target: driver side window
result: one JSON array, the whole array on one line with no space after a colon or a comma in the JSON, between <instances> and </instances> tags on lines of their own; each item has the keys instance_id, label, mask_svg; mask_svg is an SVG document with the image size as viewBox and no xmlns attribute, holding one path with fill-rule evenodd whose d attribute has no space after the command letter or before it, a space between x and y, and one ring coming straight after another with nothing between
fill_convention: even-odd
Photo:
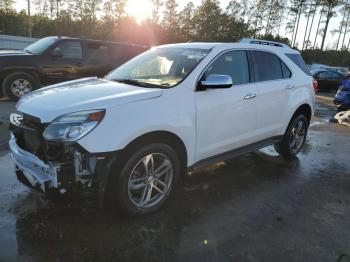
<instances>
[{"instance_id":1,"label":"driver side window","mask_svg":"<svg viewBox=\"0 0 350 262\"><path fill-rule=\"evenodd\" d=\"M77 41L64 41L66 42L59 43L55 48L53 51L54 54L57 51L61 53L62 54L62 58L67 59L82 59L82 52L81 43Z\"/></svg>"},{"instance_id":2,"label":"driver side window","mask_svg":"<svg viewBox=\"0 0 350 262\"><path fill-rule=\"evenodd\" d=\"M244 84L249 83L249 72L248 61L246 51L240 51L233 51L227 52L219 56L210 66L207 70L204 75L205 79L212 74L227 75L232 77L233 85Z\"/></svg>"}]
</instances>

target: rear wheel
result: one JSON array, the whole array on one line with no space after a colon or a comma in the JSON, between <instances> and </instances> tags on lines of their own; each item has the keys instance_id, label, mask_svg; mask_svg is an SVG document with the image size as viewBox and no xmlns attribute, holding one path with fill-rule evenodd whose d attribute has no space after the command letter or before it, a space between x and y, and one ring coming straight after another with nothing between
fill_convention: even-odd
<instances>
[{"instance_id":1,"label":"rear wheel","mask_svg":"<svg viewBox=\"0 0 350 262\"><path fill-rule=\"evenodd\" d=\"M299 153L305 143L308 129L308 121L304 115L300 114L292 119L282 140L278 143L274 145L276 150L283 158L288 159L292 158Z\"/></svg>"},{"instance_id":2,"label":"rear wheel","mask_svg":"<svg viewBox=\"0 0 350 262\"><path fill-rule=\"evenodd\" d=\"M112 209L119 209L129 215L142 215L150 213L160 209L169 197L174 188L181 171L181 166L179 158L177 154L173 148L166 144L160 143L153 143L145 146L127 154L126 160L124 164L114 170L110 181L108 193L109 204Z\"/></svg>"},{"instance_id":3,"label":"rear wheel","mask_svg":"<svg viewBox=\"0 0 350 262\"><path fill-rule=\"evenodd\" d=\"M14 72L5 77L3 81L2 86L2 91L4 95L11 99L16 101L22 96L40 87L39 81L32 75L28 73L24 72Z\"/></svg>"}]
</instances>

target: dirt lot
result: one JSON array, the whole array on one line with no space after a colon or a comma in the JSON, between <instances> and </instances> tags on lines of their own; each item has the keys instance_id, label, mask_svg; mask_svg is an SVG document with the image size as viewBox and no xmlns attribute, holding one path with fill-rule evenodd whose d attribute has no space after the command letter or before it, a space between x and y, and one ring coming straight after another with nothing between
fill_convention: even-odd
<instances>
[{"instance_id":1,"label":"dirt lot","mask_svg":"<svg viewBox=\"0 0 350 262\"><path fill-rule=\"evenodd\" d=\"M335 112L331 102L331 96L318 96L317 111L311 126L306 146L298 158L288 163L279 158L271 147L237 158L229 165L223 163L206 170L191 175L179 186L175 195L166 208L151 216L133 219L107 215L95 209L92 205L75 201L52 204L46 200L39 194L27 189L16 181L12 164L5 145L0 146L0 230L0 261L126 261L279 261L341 262L350 261L350 128L328 122ZM6 123L9 112L14 110L14 103L0 100L0 144L7 139Z\"/></svg>"}]
</instances>

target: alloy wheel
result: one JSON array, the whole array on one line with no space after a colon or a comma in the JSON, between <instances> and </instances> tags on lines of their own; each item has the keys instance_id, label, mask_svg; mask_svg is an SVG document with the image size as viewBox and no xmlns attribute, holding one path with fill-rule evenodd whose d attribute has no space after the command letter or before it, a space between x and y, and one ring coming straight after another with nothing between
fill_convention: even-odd
<instances>
[{"instance_id":1,"label":"alloy wheel","mask_svg":"<svg viewBox=\"0 0 350 262\"><path fill-rule=\"evenodd\" d=\"M304 121L300 120L294 124L294 125L291 131L289 142L290 148L294 153L297 153L301 148L302 147L305 140L306 134L306 126Z\"/></svg>"},{"instance_id":2,"label":"alloy wheel","mask_svg":"<svg viewBox=\"0 0 350 262\"><path fill-rule=\"evenodd\" d=\"M32 85L28 80L24 79L15 79L11 84L11 91L16 97L20 97L32 91Z\"/></svg>"},{"instance_id":3,"label":"alloy wheel","mask_svg":"<svg viewBox=\"0 0 350 262\"><path fill-rule=\"evenodd\" d=\"M142 158L134 167L129 177L128 186L128 195L131 202L138 208L148 208L157 204L166 197L170 190L173 179L174 169L170 159L166 155L159 153L152 153Z\"/></svg>"}]
</instances>

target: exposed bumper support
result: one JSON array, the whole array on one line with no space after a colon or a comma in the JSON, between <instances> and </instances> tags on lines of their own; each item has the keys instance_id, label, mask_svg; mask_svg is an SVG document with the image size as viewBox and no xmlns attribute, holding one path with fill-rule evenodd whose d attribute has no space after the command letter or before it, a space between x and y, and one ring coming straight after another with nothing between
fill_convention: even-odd
<instances>
[{"instance_id":1,"label":"exposed bumper support","mask_svg":"<svg viewBox=\"0 0 350 262\"><path fill-rule=\"evenodd\" d=\"M60 166L53 163L46 164L36 156L27 151L24 150L19 147L16 142L16 139L12 133L9 143L10 150L10 154L14 160L16 165L16 169L21 171L23 174L33 187L39 187L44 193L48 187L58 188L58 183L57 174L60 170Z\"/></svg>"}]
</instances>

